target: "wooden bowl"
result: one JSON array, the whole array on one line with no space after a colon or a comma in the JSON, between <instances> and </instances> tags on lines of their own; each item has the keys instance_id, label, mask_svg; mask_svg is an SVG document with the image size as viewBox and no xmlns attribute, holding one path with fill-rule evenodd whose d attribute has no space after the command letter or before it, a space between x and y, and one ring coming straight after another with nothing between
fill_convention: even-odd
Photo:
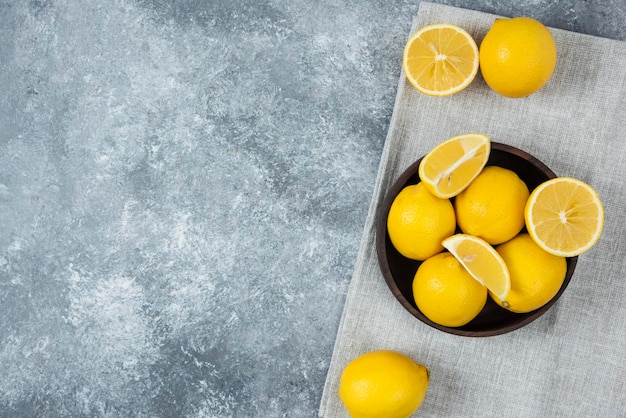
<instances>
[{"instance_id":1,"label":"wooden bowl","mask_svg":"<svg viewBox=\"0 0 626 418\"><path fill-rule=\"evenodd\" d=\"M388 236L386 223L390 207L394 199L405 186L419 183L418 168L421 159L414 163L395 181L383 202L377 219L376 244L379 263L385 280L393 294L406 310L421 321L439 330L460 336L477 337L500 335L522 327L544 314L558 299L568 285L575 268L577 257L567 258L567 270L565 279L559 291L548 303L537 310L522 314L510 312L499 306L489 296L485 306L478 316L463 327L446 327L433 322L420 312L415 303L412 292L412 283L415 273L421 262L403 257L393 246ZM513 171L523 180L531 191L541 183L556 176L554 172L536 158L517 148L492 141L490 155L487 165L504 167Z\"/></svg>"}]
</instances>

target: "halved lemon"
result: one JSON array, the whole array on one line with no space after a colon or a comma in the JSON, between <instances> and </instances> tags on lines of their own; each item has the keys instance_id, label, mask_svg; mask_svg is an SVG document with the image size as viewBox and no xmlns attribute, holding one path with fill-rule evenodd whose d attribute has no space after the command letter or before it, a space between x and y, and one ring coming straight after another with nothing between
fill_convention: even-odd
<instances>
[{"instance_id":1,"label":"halved lemon","mask_svg":"<svg viewBox=\"0 0 626 418\"><path fill-rule=\"evenodd\" d=\"M500 299L503 300L507 297L511 287L510 275L507 267L503 259L491 245L482 239L468 234L456 234L446 239L442 242L443 246L457 259L470 274L475 279Z\"/></svg>"},{"instance_id":2,"label":"halved lemon","mask_svg":"<svg viewBox=\"0 0 626 418\"><path fill-rule=\"evenodd\" d=\"M525 221L528 232L535 242L546 251L557 256L571 257L579 255L590 249L599 239L603 230L604 218L604 212L603 205L597 192L588 184L580 180L569 177L558 177L544 182L534 189L530 195L525 208Z\"/></svg>"},{"instance_id":3,"label":"halved lemon","mask_svg":"<svg viewBox=\"0 0 626 418\"><path fill-rule=\"evenodd\" d=\"M416 89L425 94L433 96L446 96L459 92L468 86L476 76L479 66L479 52L475 41L464 29L452 24L439 23L425 26L414 33L406 43L403 56L403 70L408 80Z\"/></svg>"},{"instance_id":4,"label":"halved lemon","mask_svg":"<svg viewBox=\"0 0 626 418\"><path fill-rule=\"evenodd\" d=\"M429 151L420 163L418 173L421 180L430 192L441 198L451 198L462 192L478 175L487 163L491 148L490 138L486 135L477 133L471 133L453 137L439 144Z\"/></svg>"}]
</instances>

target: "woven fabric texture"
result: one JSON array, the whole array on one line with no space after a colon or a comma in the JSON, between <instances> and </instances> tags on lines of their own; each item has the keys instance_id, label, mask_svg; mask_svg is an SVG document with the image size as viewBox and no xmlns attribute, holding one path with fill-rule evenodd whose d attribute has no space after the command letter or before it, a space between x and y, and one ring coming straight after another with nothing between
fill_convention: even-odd
<instances>
[{"instance_id":1,"label":"woven fabric texture","mask_svg":"<svg viewBox=\"0 0 626 418\"><path fill-rule=\"evenodd\" d=\"M551 81L537 93L523 99L504 98L491 91L479 75L467 89L453 96L441 98L422 95L409 85L402 74L374 191L320 405L319 415L323 417L348 417L337 393L340 375L346 364L360 354L377 349L397 350L426 365L431 371L430 385L424 402L416 416L443 417L626 417L626 304L621 302L626 296L626 226L624 219L626 194L626 43L550 28L557 46L557 65ZM485 132L495 141L518 147L537 157L560 176L573 176L591 184L598 191L605 206L605 230L598 244L580 257L570 284L557 303L543 316L523 328L495 337L473 338L450 335L425 325L405 311L389 290L379 269L375 245L375 229L381 203L394 180L411 164L439 142L452 136L469 132ZM454 23L465 29L480 43L497 16L468 10L422 2L412 30L427 24L442 22Z\"/></svg>"}]
</instances>

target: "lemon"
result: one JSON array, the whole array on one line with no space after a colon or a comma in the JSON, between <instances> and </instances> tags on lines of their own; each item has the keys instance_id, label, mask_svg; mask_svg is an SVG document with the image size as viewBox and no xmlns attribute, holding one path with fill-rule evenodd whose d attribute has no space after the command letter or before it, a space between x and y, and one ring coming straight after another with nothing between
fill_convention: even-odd
<instances>
[{"instance_id":1,"label":"lemon","mask_svg":"<svg viewBox=\"0 0 626 418\"><path fill-rule=\"evenodd\" d=\"M472 277L501 299L506 298L510 289L510 276L505 262L493 247L485 241L477 237L465 234L456 234L443 241L443 246L462 264Z\"/></svg>"},{"instance_id":2,"label":"lemon","mask_svg":"<svg viewBox=\"0 0 626 418\"><path fill-rule=\"evenodd\" d=\"M569 177L558 177L540 184L530 195L525 211L526 225L530 235L540 247L553 254L568 257L577 256L589 250L600 238L604 223L604 209L598 193L589 185L577 179Z\"/></svg>"},{"instance_id":3,"label":"lemon","mask_svg":"<svg viewBox=\"0 0 626 418\"><path fill-rule=\"evenodd\" d=\"M493 25L484 38L480 46L479 56L481 73L486 83L495 91L501 95L514 98L524 97L534 93L547 83L551 77L556 65L557 54L554 40L550 32L540 21L527 17L517 17L510 19L496 19Z\"/></svg>"},{"instance_id":4,"label":"lemon","mask_svg":"<svg viewBox=\"0 0 626 418\"><path fill-rule=\"evenodd\" d=\"M459 227L464 233L476 236L483 239L493 245L502 243L512 238L522 230L525 224L524 211L529 194L527 186L513 171L498 166L487 166L468 187L455 198L456 217Z\"/></svg>"},{"instance_id":5,"label":"lemon","mask_svg":"<svg viewBox=\"0 0 626 418\"><path fill-rule=\"evenodd\" d=\"M405 355L395 351L387 350L379 350L366 353L352 360L344 369L340 378L339 391L339 396L350 415L354 418L373 418L377 417L394 418L404 418L408 417L419 408L424 399L429 381L429 372L425 366L417 363Z\"/></svg>"},{"instance_id":6,"label":"lemon","mask_svg":"<svg viewBox=\"0 0 626 418\"><path fill-rule=\"evenodd\" d=\"M424 261L418 268L413 280L412 289L416 305L423 314L432 321L443 326L458 327L465 325L477 316L483 308L487 299L487 289L470 275L467 271L453 255L448 252L442 252Z\"/></svg>"},{"instance_id":7,"label":"lemon","mask_svg":"<svg viewBox=\"0 0 626 418\"><path fill-rule=\"evenodd\" d=\"M489 294L497 304L513 312L524 313L538 309L550 301L558 292L564 281L566 275L567 265L565 258L548 253L538 246L532 238L526 233L522 233L511 240L495 248L506 264L510 273L511 287L506 298L502 300L492 293Z\"/></svg>"},{"instance_id":8,"label":"lemon","mask_svg":"<svg viewBox=\"0 0 626 418\"><path fill-rule=\"evenodd\" d=\"M450 198L456 196L470 184L486 165L490 154L491 146L490 138L486 135L477 133L471 133L456 136L443 141L428 152L421 161L418 170L419 177L431 193L440 198Z\"/></svg>"},{"instance_id":9,"label":"lemon","mask_svg":"<svg viewBox=\"0 0 626 418\"><path fill-rule=\"evenodd\" d=\"M406 186L395 198L390 208L387 221L388 234L393 245L399 253L408 258L418 260L423 260L443 250L442 240L454 233L456 225L454 209L451 202L447 199L440 199L430 193L422 183Z\"/></svg>"},{"instance_id":10,"label":"lemon","mask_svg":"<svg viewBox=\"0 0 626 418\"><path fill-rule=\"evenodd\" d=\"M419 91L430 96L447 96L458 92L466 88L476 76L479 66L478 49L474 40L464 29L452 24L439 23L423 27L413 34L406 43L403 56L403 69L408 81Z\"/></svg>"}]
</instances>

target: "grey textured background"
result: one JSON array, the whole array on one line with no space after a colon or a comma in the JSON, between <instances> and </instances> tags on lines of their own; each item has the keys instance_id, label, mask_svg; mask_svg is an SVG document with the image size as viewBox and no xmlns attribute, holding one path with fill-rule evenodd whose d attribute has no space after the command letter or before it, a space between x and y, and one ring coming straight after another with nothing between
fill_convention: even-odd
<instances>
[{"instance_id":1,"label":"grey textured background","mask_svg":"<svg viewBox=\"0 0 626 418\"><path fill-rule=\"evenodd\" d=\"M315 417L390 118L400 70L402 49L419 1L259 1L0 0L0 260L0 416ZM617 0L603 2L530 0L526 1L458 1L445 3L508 16L530 15L554 27L626 41L626 2Z\"/></svg>"}]
</instances>

